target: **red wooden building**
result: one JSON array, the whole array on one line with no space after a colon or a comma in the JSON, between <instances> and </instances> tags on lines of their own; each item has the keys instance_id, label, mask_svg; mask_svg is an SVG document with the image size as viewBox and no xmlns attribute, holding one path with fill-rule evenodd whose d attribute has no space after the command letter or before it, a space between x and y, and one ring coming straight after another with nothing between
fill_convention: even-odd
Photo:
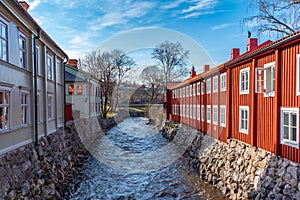
<instances>
[{"instance_id":1,"label":"red wooden building","mask_svg":"<svg viewBox=\"0 0 300 200\"><path fill-rule=\"evenodd\" d=\"M170 118L175 121L186 124L217 139L226 142L228 138L233 138L300 163L299 136L300 80L300 31L295 33L274 42L270 41L265 42L259 45L256 38L249 38L246 52L240 56L239 49L234 48L231 52L231 59L227 62L210 70L208 66L204 66L204 72L198 75L192 70L192 77L170 88L169 94L173 97L167 100L167 106L169 106Z\"/></svg>"}]
</instances>

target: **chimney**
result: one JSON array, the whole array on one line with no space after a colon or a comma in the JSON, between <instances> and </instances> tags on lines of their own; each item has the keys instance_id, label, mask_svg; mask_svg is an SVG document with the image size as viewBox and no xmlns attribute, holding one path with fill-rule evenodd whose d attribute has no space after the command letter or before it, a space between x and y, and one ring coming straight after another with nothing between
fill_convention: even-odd
<instances>
[{"instance_id":1,"label":"chimney","mask_svg":"<svg viewBox=\"0 0 300 200\"><path fill-rule=\"evenodd\" d=\"M240 49L238 48L233 48L231 51L231 59L229 60L233 60L237 58L238 56L239 58L240 53Z\"/></svg>"},{"instance_id":2,"label":"chimney","mask_svg":"<svg viewBox=\"0 0 300 200\"><path fill-rule=\"evenodd\" d=\"M210 70L210 66L208 65L204 65L204 73Z\"/></svg>"},{"instance_id":3,"label":"chimney","mask_svg":"<svg viewBox=\"0 0 300 200\"><path fill-rule=\"evenodd\" d=\"M250 51L254 50L258 45L258 39L256 38L248 38L247 45L247 49L246 50L247 52Z\"/></svg>"},{"instance_id":4,"label":"chimney","mask_svg":"<svg viewBox=\"0 0 300 200\"><path fill-rule=\"evenodd\" d=\"M195 77L196 76L196 72L194 66L192 66L192 69L190 75L191 73L191 78Z\"/></svg>"},{"instance_id":5,"label":"chimney","mask_svg":"<svg viewBox=\"0 0 300 200\"><path fill-rule=\"evenodd\" d=\"M19 4L27 13L29 6L25 1L19 1Z\"/></svg>"},{"instance_id":6,"label":"chimney","mask_svg":"<svg viewBox=\"0 0 300 200\"><path fill-rule=\"evenodd\" d=\"M68 59L68 64L72 66L72 67L76 67L77 69L78 65L77 67L78 61L77 59Z\"/></svg>"}]
</instances>

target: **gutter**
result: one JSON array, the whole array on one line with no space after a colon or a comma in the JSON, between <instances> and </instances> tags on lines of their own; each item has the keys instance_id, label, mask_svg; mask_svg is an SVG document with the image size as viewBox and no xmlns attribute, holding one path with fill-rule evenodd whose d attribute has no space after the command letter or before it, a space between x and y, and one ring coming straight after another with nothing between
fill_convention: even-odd
<instances>
[{"instance_id":1,"label":"gutter","mask_svg":"<svg viewBox=\"0 0 300 200\"><path fill-rule=\"evenodd\" d=\"M63 105L64 113L64 129L66 129L66 108L65 110L66 106L66 92L65 77L65 69L67 62L68 64L68 59L69 59L67 55L66 57L66 61L63 62L63 103L64 107Z\"/></svg>"}]
</instances>

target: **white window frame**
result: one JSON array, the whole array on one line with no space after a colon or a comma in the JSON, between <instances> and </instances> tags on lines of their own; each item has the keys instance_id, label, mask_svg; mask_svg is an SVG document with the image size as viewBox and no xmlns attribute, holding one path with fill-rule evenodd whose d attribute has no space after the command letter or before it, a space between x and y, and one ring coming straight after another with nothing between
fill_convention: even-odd
<instances>
[{"instance_id":1,"label":"white window frame","mask_svg":"<svg viewBox=\"0 0 300 200\"><path fill-rule=\"evenodd\" d=\"M217 75L213 77L213 93L214 93L218 92L218 84L219 86L218 79L218 75Z\"/></svg>"},{"instance_id":2,"label":"white window frame","mask_svg":"<svg viewBox=\"0 0 300 200\"><path fill-rule=\"evenodd\" d=\"M41 50L40 52L41 47L40 46L36 44L35 49L35 53L37 54L35 54L36 70L36 75L41 75L41 61L40 63L41 59Z\"/></svg>"},{"instance_id":3,"label":"white window frame","mask_svg":"<svg viewBox=\"0 0 300 200\"><path fill-rule=\"evenodd\" d=\"M53 110L54 104L53 104L54 102L53 95L52 93L48 93L47 96L47 113L48 111L47 115L47 119L50 120L54 119L54 118L53 114L54 116ZM51 102L49 102L49 97L51 100Z\"/></svg>"},{"instance_id":4,"label":"white window frame","mask_svg":"<svg viewBox=\"0 0 300 200\"><path fill-rule=\"evenodd\" d=\"M41 96L41 92L39 91L38 90L36 102L37 104L37 121L40 122L41 122L41 107L39 106L41 106L40 102L42 102L40 100Z\"/></svg>"},{"instance_id":5,"label":"white window frame","mask_svg":"<svg viewBox=\"0 0 300 200\"><path fill-rule=\"evenodd\" d=\"M8 110L7 115L8 116L7 119L7 128L0 129L0 132L10 130L11 126L11 101L12 103L11 98L11 88L5 87L0 86L0 92L4 92L3 93L7 92L8 94L8 102L5 103L7 104L2 103L1 105L0 103L0 107L7 107ZM4 122L2 119L2 126L4 126Z\"/></svg>"},{"instance_id":6,"label":"white window frame","mask_svg":"<svg viewBox=\"0 0 300 200\"><path fill-rule=\"evenodd\" d=\"M201 105L201 121L204 122L205 120L205 113L206 109L205 111L205 106L203 105Z\"/></svg>"},{"instance_id":7,"label":"white window frame","mask_svg":"<svg viewBox=\"0 0 300 200\"><path fill-rule=\"evenodd\" d=\"M248 134L249 126L249 119L250 115L249 110L249 106L239 106L239 132L246 134ZM247 119L243 119L241 118L242 112L243 111L247 111ZM245 127L242 127L242 120L246 120L247 121L247 125L246 129Z\"/></svg>"},{"instance_id":8,"label":"white window frame","mask_svg":"<svg viewBox=\"0 0 300 200\"><path fill-rule=\"evenodd\" d=\"M296 91L297 89L296 94L298 97L300 94L300 54L297 54L296 57L296 63L297 61L296 65L297 69L296 72L297 70L296 74L297 72L296 77Z\"/></svg>"},{"instance_id":9,"label":"white window frame","mask_svg":"<svg viewBox=\"0 0 300 200\"><path fill-rule=\"evenodd\" d=\"M273 85L273 76L275 76L275 60L274 62L268 63L264 65L264 71L265 69L264 78L264 97L274 97L275 95L275 84ZM270 86L266 85L269 84L270 84ZM272 86L273 86L273 90L272 91ZM266 74L269 73L271 74ZM269 76L271 77L266 77ZM271 91L268 91L269 90Z\"/></svg>"},{"instance_id":10,"label":"white window frame","mask_svg":"<svg viewBox=\"0 0 300 200\"><path fill-rule=\"evenodd\" d=\"M0 44L1 46L3 41L5 44L5 53L4 55L4 51L0 52L0 60L6 61L7 63L8 59L8 55L9 56L8 52L9 38L8 36L9 30L8 22L1 17L0 18L0 24L3 25L3 26L5 30L5 36L0 35ZM2 26L0 26L0 29L2 29Z\"/></svg>"},{"instance_id":11,"label":"white window frame","mask_svg":"<svg viewBox=\"0 0 300 200\"><path fill-rule=\"evenodd\" d=\"M218 106L217 105L213 105L213 123L214 125L218 125L218 114L219 116L218 110Z\"/></svg>"},{"instance_id":12,"label":"white window frame","mask_svg":"<svg viewBox=\"0 0 300 200\"><path fill-rule=\"evenodd\" d=\"M197 105L197 120L200 121L200 105Z\"/></svg>"},{"instance_id":13,"label":"white window frame","mask_svg":"<svg viewBox=\"0 0 300 200\"><path fill-rule=\"evenodd\" d=\"M20 67L27 70L28 68L28 38L23 32L19 31L18 34L18 49L19 63L19 67ZM20 40L22 40L25 44L24 43L25 47L24 48L20 46ZM22 61L20 55L20 54L22 53L24 57Z\"/></svg>"},{"instance_id":14,"label":"white window frame","mask_svg":"<svg viewBox=\"0 0 300 200\"><path fill-rule=\"evenodd\" d=\"M194 83L193 86L193 96L196 96L196 89L197 91L196 83Z\"/></svg>"},{"instance_id":15,"label":"white window frame","mask_svg":"<svg viewBox=\"0 0 300 200\"><path fill-rule=\"evenodd\" d=\"M248 66L247 68L241 69L240 72L240 78L239 82L240 88L240 94L249 94L250 86L250 69ZM246 82L242 80L243 75L244 73L248 73L247 88L248 89L243 89L242 86L243 83L241 82Z\"/></svg>"},{"instance_id":16,"label":"white window frame","mask_svg":"<svg viewBox=\"0 0 300 200\"><path fill-rule=\"evenodd\" d=\"M185 117L188 118L189 118L189 105L186 105L185 110Z\"/></svg>"},{"instance_id":17,"label":"white window frame","mask_svg":"<svg viewBox=\"0 0 300 200\"><path fill-rule=\"evenodd\" d=\"M206 79L206 93L209 94L211 93L211 78L207 78L209 79Z\"/></svg>"},{"instance_id":18,"label":"white window frame","mask_svg":"<svg viewBox=\"0 0 300 200\"><path fill-rule=\"evenodd\" d=\"M189 86L186 86L185 89L185 96L188 97L189 97Z\"/></svg>"},{"instance_id":19,"label":"white window frame","mask_svg":"<svg viewBox=\"0 0 300 200\"><path fill-rule=\"evenodd\" d=\"M197 95L201 94L200 93L200 88L201 90L200 86L200 82L198 82L197 85Z\"/></svg>"},{"instance_id":20,"label":"white window frame","mask_svg":"<svg viewBox=\"0 0 300 200\"><path fill-rule=\"evenodd\" d=\"M221 74L220 77L220 91L226 91L226 72L225 72Z\"/></svg>"},{"instance_id":21,"label":"white window frame","mask_svg":"<svg viewBox=\"0 0 300 200\"><path fill-rule=\"evenodd\" d=\"M197 109L196 105L193 105L193 119L197 119Z\"/></svg>"},{"instance_id":22,"label":"white window frame","mask_svg":"<svg viewBox=\"0 0 300 200\"><path fill-rule=\"evenodd\" d=\"M212 106L208 105L206 107L206 119L207 123L211 123L211 107Z\"/></svg>"},{"instance_id":23,"label":"white window frame","mask_svg":"<svg viewBox=\"0 0 300 200\"><path fill-rule=\"evenodd\" d=\"M203 95L205 92L205 86L206 88L205 84L206 85L204 81L202 82L201 83L201 94Z\"/></svg>"},{"instance_id":24,"label":"white window frame","mask_svg":"<svg viewBox=\"0 0 300 200\"><path fill-rule=\"evenodd\" d=\"M281 117L280 132L280 136L281 138L280 143L285 145L293 147L299 149L299 108L281 108ZM285 125L284 124L284 113L288 113L290 118L290 114L293 113L297 115L296 130L296 141L293 141L289 139L285 139L284 136L284 130L283 126L287 126ZM291 125L289 125L289 130L291 127ZM289 135L291 134L289 131Z\"/></svg>"},{"instance_id":25,"label":"white window frame","mask_svg":"<svg viewBox=\"0 0 300 200\"><path fill-rule=\"evenodd\" d=\"M53 82L54 78L54 56L49 53L47 53L46 58L46 62L47 78L48 80L52 80ZM50 63L47 62L51 61L50 62Z\"/></svg>"},{"instance_id":26,"label":"white window frame","mask_svg":"<svg viewBox=\"0 0 300 200\"><path fill-rule=\"evenodd\" d=\"M20 95L20 100L21 116L20 114L21 118L21 123L22 127L24 125L29 125L30 123L30 95L29 91L25 90L21 90ZM23 95L25 95L25 99L23 99ZM23 102L21 101L25 100L25 102Z\"/></svg>"},{"instance_id":27,"label":"white window frame","mask_svg":"<svg viewBox=\"0 0 300 200\"><path fill-rule=\"evenodd\" d=\"M224 105L220 105L220 126L225 127L226 127L226 106ZM222 119L223 115L224 117L224 122Z\"/></svg>"},{"instance_id":28,"label":"white window frame","mask_svg":"<svg viewBox=\"0 0 300 200\"><path fill-rule=\"evenodd\" d=\"M189 118L192 119L193 119L193 105L189 105Z\"/></svg>"},{"instance_id":29,"label":"white window frame","mask_svg":"<svg viewBox=\"0 0 300 200\"><path fill-rule=\"evenodd\" d=\"M192 97L194 93L193 92L193 85L190 85L189 87L190 97Z\"/></svg>"}]
</instances>

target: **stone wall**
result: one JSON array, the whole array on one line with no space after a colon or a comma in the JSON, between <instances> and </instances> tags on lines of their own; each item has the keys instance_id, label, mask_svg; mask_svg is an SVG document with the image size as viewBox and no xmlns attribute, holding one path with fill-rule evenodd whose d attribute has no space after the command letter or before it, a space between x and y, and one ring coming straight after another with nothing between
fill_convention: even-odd
<instances>
[{"instance_id":1,"label":"stone wall","mask_svg":"<svg viewBox=\"0 0 300 200\"><path fill-rule=\"evenodd\" d=\"M0 199L61 199L65 190L75 173L77 173L84 161L88 153L82 144L80 139L74 128L69 127L67 131L61 130L48 136L42 137L39 141L39 145L30 144L22 147L0 156Z\"/></svg>"},{"instance_id":2,"label":"stone wall","mask_svg":"<svg viewBox=\"0 0 300 200\"><path fill-rule=\"evenodd\" d=\"M271 153L246 144L233 139L228 140L228 144L213 139L208 136L198 132L198 136L193 141L187 152L191 158L193 163L202 179L212 184L218 188L231 199L300 199L300 165L286 159L276 156ZM165 137L172 139L178 131L178 128L173 129L168 126L163 129L163 133Z\"/></svg>"}]
</instances>

